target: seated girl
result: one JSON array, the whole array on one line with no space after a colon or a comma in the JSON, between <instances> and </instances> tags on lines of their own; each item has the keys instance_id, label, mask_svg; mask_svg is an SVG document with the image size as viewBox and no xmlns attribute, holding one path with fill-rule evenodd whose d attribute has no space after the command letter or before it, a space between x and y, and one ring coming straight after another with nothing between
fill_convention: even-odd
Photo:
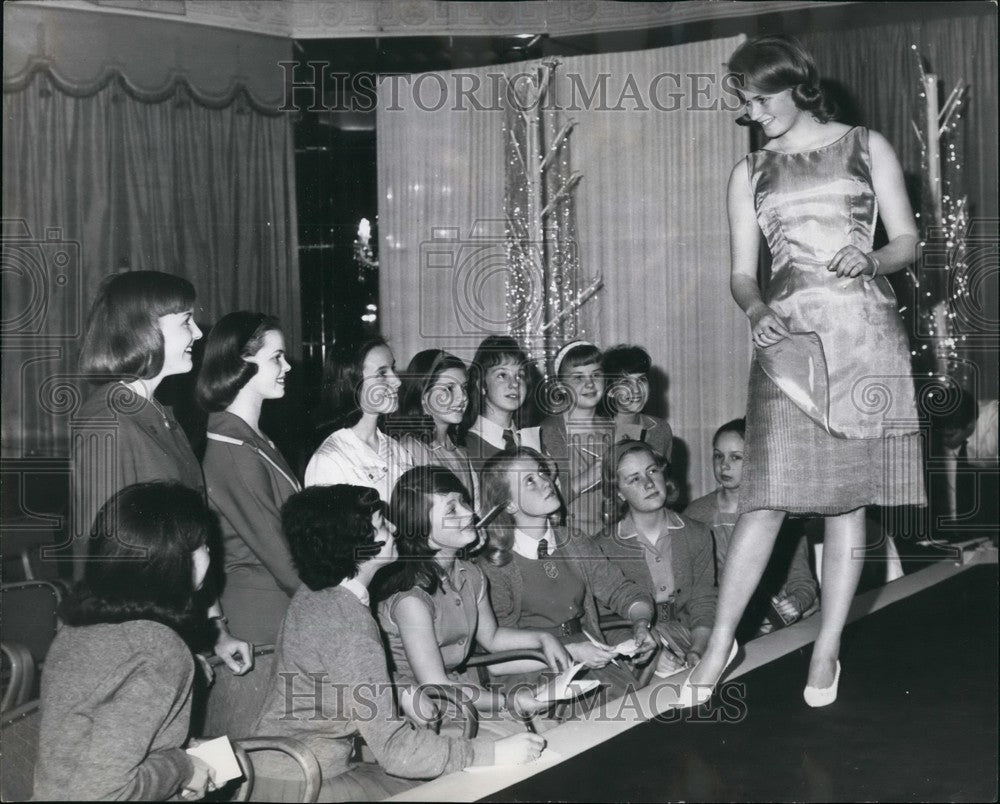
<instances>
[{"instance_id":1,"label":"seated girl","mask_svg":"<svg viewBox=\"0 0 1000 804\"><path fill-rule=\"evenodd\" d=\"M807 543L799 520L789 519L783 524L773 553L761 582L745 612L737 632L737 641L742 642L760 633L765 633L796 621L816 610L818 587L810 568ZM715 434L713 440L713 470L718 487L712 492L691 502L685 510L685 515L711 526L715 542L717 578L720 578L737 518L737 507L743 472L745 419L741 418L725 423Z\"/></svg>"},{"instance_id":2,"label":"seated girl","mask_svg":"<svg viewBox=\"0 0 1000 804\"><path fill-rule=\"evenodd\" d=\"M666 420L642 412L649 401L649 383L648 376L652 363L648 352L639 345L618 345L607 350L603 355L602 366L606 387L602 413L614 419L615 425L615 442L630 439L646 442L669 463L671 457L673 437L672 430Z\"/></svg>"},{"instance_id":3,"label":"seated girl","mask_svg":"<svg viewBox=\"0 0 1000 804\"><path fill-rule=\"evenodd\" d=\"M537 427L520 428L519 421L528 393L528 379L529 357L512 337L492 335L485 338L478 347L469 371L469 403L460 437L477 469L482 467L482 461L501 450L524 446L540 450L540 435Z\"/></svg>"},{"instance_id":4,"label":"seated girl","mask_svg":"<svg viewBox=\"0 0 1000 804\"><path fill-rule=\"evenodd\" d=\"M529 761L539 756L545 742L536 735L524 733L498 740L448 738L414 726L397 712L379 628L369 608L368 589L376 572L396 559L394 527L384 516L384 505L370 488L346 485L311 487L289 498L282 511L282 523L303 584L292 599L279 634L272 685L267 694L254 733L295 737L312 749L322 769L321 801L376 800L409 789L417 779L429 779L473 765L511 764ZM265 755L258 764L255 792L267 800L299 800L301 777L284 778L284 768ZM352 761L356 735L362 736L377 762Z\"/></svg>"},{"instance_id":5,"label":"seated girl","mask_svg":"<svg viewBox=\"0 0 1000 804\"><path fill-rule=\"evenodd\" d=\"M429 349L420 352L413 357L402 378L399 409L387 419L387 429L411 455L415 466L437 465L450 469L473 496L471 501L475 504L478 498L478 478L465 448L456 444L457 431L468 405L467 374L464 363L453 355L438 349Z\"/></svg>"},{"instance_id":6,"label":"seated girl","mask_svg":"<svg viewBox=\"0 0 1000 804\"><path fill-rule=\"evenodd\" d=\"M646 443L627 440L616 445L606 458L604 470L609 497L609 511L617 506L617 521L611 533L599 541L602 549L614 565L655 599L657 611L656 631L668 647L660 654L656 674L665 676L696 663L707 645L714 619L717 594L711 532L707 526L689 519L669 509L668 483L664 473L665 460Z\"/></svg>"},{"instance_id":7,"label":"seated girl","mask_svg":"<svg viewBox=\"0 0 1000 804\"><path fill-rule=\"evenodd\" d=\"M286 498L302 488L281 454L259 427L263 402L285 396L285 376L291 368L285 357L283 333L277 320L261 313L237 312L224 316L210 331L196 389L197 402L209 412L206 449L203 464L210 507L219 515L224 550L225 582L221 601L234 630L256 644L273 644L289 601L299 584L281 528L280 509Z\"/></svg>"},{"instance_id":8,"label":"seated girl","mask_svg":"<svg viewBox=\"0 0 1000 804\"><path fill-rule=\"evenodd\" d=\"M34 787L34 800L165 800L180 796L194 800L215 787L210 766L183 751L188 735L195 664L187 642L200 618L193 599L210 566L206 539L212 520L199 491L171 483L153 482L128 486L114 494L99 511L91 533L91 552L82 580L61 606L63 624L48 652L41 688L41 719Z\"/></svg>"},{"instance_id":9,"label":"seated girl","mask_svg":"<svg viewBox=\"0 0 1000 804\"><path fill-rule=\"evenodd\" d=\"M587 535L595 534L603 529L603 497L601 487L601 461L614 441L614 422L599 415L598 411L604 396L604 377L601 365L602 354L594 344L575 340L563 347L554 358L554 370L562 398L558 405L563 409L547 417L540 426L543 451L555 461L568 511L568 526Z\"/></svg>"},{"instance_id":10,"label":"seated girl","mask_svg":"<svg viewBox=\"0 0 1000 804\"><path fill-rule=\"evenodd\" d=\"M330 424L336 429L323 441L308 463L305 474L305 486L341 484L351 484L375 488L382 500L386 500L400 475L413 465L412 457L396 440L384 434L379 428L380 417L393 413L398 407L398 392L401 382L395 371L395 360L389 347L382 339L374 339L354 348L347 346L333 348L325 366L324 390L325 404L330 407Z\"/></svg>"},{"instance_id":11,"label":"seated girl","mask_svg":"<svg viewBox=\"0 0 1000 804\"><path fill-rule=\"evenodd\" d=\"M396 485L390 507L390 517L397 525L397 544L401 560L385 571L389 575L380 581L379 617L387 639L397 685L461 684L467 697L486 716L508 710L517 718L543 712L548 705L538 703L527 686L508 697L482 689L473 671L462 669L476 644L491 653L522 648L544 651L553 670L562 670L572 663L560 641L549 633L498 626L488 598L483 572L463 556L478 541L475 518L466 489L455 475L441 467L421 467L408 470ZM505 727L512 724L484 716L483 722Z\"/></svg>"},{"instance_id":12,"label":"seated girl","mask_svg":"<svg viewBox=\"0 0 1000 804\"><path fill-rule=\"evenodd\" d=\"M649 593L625 577L619 569L606 560L593 538L552 523L561 510L561 502L544 458L535 450L524 448L498 453L486 462L481 476L485 510L502 505L502 512L488 529L489 542L478 562L489 582L493 609L500 625L550 634L561 641L574 661L586 664L586 676L603 682L606 701L621 696L636 687L636 675L621 663L614 651L594 644L587 636L602 644L604 640L598 617L598 603L632 622L636 648L632 663L639 667L650 659L657 647L649 629L654 611ZM503 678L508 687L521 682L533 684L540 680L542 669Z\"/></svg>"}]
</instances>

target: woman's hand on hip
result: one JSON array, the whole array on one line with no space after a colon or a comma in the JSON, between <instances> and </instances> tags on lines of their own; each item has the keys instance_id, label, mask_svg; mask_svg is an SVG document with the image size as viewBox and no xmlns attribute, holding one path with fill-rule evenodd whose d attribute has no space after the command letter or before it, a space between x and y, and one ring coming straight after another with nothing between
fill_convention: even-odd
<instances>
[{"instance_id":1,"label":"woman's hand on hip","mask_svg":"<svg viewBox=\"0 0 1000 804\"><path fill-rule=\"evenodd\" d=\"M790 333L781 318L769 306L762 305L754 311L748 314L751 326L751 332L754 344L759 347L765 347L775 344L787 337Z\"/></svg>"}]
</instances>

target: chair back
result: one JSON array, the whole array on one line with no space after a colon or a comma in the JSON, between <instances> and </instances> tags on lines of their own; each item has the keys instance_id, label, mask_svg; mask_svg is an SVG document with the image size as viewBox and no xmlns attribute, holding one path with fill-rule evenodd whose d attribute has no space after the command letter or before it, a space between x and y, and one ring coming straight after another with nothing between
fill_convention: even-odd
<instances>
[{"instance_id":1,"label":"chair back","mask_svg":"<svg viewBox=\"0 0 1000 804\"><path fill-rule=\"evenodd\" d=\"M29 700L34 692L37 680L34 661L26 647L17 643L0 642L0 653L2 653L2 665L0 665L0 686L2 686L2 704L0 704L0 712L4 712L22 705Z\"/></svg>"},{"instance_id":2,"label":"chair back","mask_svg":"<svg viewBox=\"0 0 1000 804\"><path fill-rule=\"evenodd\" d=\"M33 795L34 773L37 760L41 714L38 699L3 714L0 724L0 744L2 748L2 771L0 771L0 801L7 802L28 801Z\"/></svg>"},{"instance_id":3,"label":"chair back","mask_svg":"<svg viewBox=\"0 0 1000 804\"><path fill-rule=\"evenodd\" d=\"M57 586L47 581L35 580L3 584L0 588L0 607L3 613L3 641L22 644L28 650L37 666L42 665L58 628L58 610L61 599L61 592Z\"/></svg>"}]
</instances>

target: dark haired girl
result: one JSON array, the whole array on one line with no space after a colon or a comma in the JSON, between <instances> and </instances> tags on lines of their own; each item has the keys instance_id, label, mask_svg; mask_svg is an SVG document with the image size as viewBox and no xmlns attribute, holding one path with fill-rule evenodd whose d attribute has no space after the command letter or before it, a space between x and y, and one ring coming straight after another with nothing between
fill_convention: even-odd
<instances>
[{"instance_id":1,"label":"dark haired girl","mask_svg":"<svg viewBox=\"0 0 1000 804\"><path fill-rule=\"evenodd\" d=\"M184 638L197 621L193 599L210 566L206 538L212 520L200 492L164 482L129 486L115 494L98 512L91 535L93 548L83 579L64 603L61 613L65 625L58 633L47 655L41 693L41 722L34 791L35 800L165 800L176 797L199 798L213 787L211 769L202 761L186 754L182 746L187 742L195 664Z\"/></svg>"},{"instance_id":2,"label":"dark haired girl","mask_svg":"<svg viewBox=\"0 0 1000 804\"><path fill-rule=\"evenodd\" d=\"M286 376L291 368L286 358L284 339L278 320L265 314L244 311L227 314L210 331L196 389L197 400L209 413L206 451L203 461L209 503L219 516L224 547L225 585L221 599L233 630L256 644L274 644L284 612L299 583L281 528L280 509L286 498L302 488L284 458L259 427L263 402L284 397Z\"/></svg>"},{"instance_id":3,"label":"dark haired girl","mask_svg":"<svg viewBox=\"0 0 1000 804\"><path fill-rule=\"evenodd\" d=\"M305 485L352 484L376 489L383 501L387 501L392 488L401 474L413 464L412 457L395 439L384 434L379 427L380 417L393 413L398 407L398 393L401 382L396 373L394 356L388 345L382 339L374 339L357 347L339 346L332 350L327 362L324 393L331 410L331 422L336 430L323 441L310 460L305 473Z\"/></svg>"},{"instance_id":4,"label":"dark haired girl","mask_svg":"<svg viewBox=\"0 0 1000 804\"><path fill-rule=\"evenodd\" d=\"M742 79L745 119L760 127L768 143L735 166L728 187L733 297L748 316L755 352L749 381L744 481L740 490L739 517L723 574L716 621L709 646L686 687L693 703L707 698L724 669L737 624L767 564L786 513L819 514L827 517L821 585L822 625L813 650L804 697L809 706L824 706L836 700L840 671L840 640L863 563L855 558L865 545L864 506L924 505L921 453L907 339L887 276L915 261L918 237L901 167L890 144L879 133L837 122L821 88L814 61L795 39L768 35L739 46L728 67ZM758 256L762 236L774 257L766 298L757 284ZM874 250L875 219L881 219L889 242Z\"/></svg>"},{"instance_id":5,"label":"dark haired girl","mask_svg":"<svg viewBox=\"0 0 1000 804\"><path fill-rule=\"evenodd\" d=\"M452 354L434 348L418 352L411 360L402 377L399 409L387 419L387 429L411 455L415 466L437 465L450 469L470 492L475 506L478 496L478 475L474 470L467 451L457 443L457 433L468 404L466 364Z\"/></svg>"},{"instance_id":6,"label":"dark haired girl","mask_svg":"<svg viewBox=\"0 0 1000 804\"><path fill-rule=\"evenodd\" d=\"M454 474L441 467L423 466L408 470L400 479L392 495L390 517L397 525L397 543L400 559L382 585L379 613L395 668L394 679L397 684L462 684L479 710L492 713L509 708L515 715L532 715L544 711L548 705L538 703L529 687L523 687L509 696L489 694L479 686L474 674L461 669L477 644L489 653L520 648L543 650L553 671L567 668L572 661L558 640L549 633L497 626L482 570L460 555L478 542L474 513L466 489Z\"/></svg>"},{"instance_id":7,"label":"dark haired girl","mask_svg":"<svg viewBox=\"0 0 1000 804\"><path fill-rule=\"evenodd\" d=\"M97 388L73 419L79 430L72 444L72 514L76 579L83 576L89 532L98 509L119 489L136 483L152 481L175 481L205 494L201 468L184 433L169 408L156 400L155 392L166 377L192 371L192 346L203 335L194 320L195 290L186 279L156 271L132 271L108 276L102 283L89 315L80 358L80 370ZM215 652L236 674L250 670L252 658L249 643L231 636L217 602L207 610L218 631Z\"/></svg>"}]
</instances>

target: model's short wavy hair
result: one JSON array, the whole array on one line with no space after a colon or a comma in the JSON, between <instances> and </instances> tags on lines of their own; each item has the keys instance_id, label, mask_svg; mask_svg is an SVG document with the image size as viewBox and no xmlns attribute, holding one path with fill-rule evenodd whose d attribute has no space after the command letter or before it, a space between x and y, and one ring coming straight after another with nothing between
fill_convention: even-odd
<instances>
[{"instance_id":1,"label":"model's short wavy hair","mask_svg":"<svg viewBox=\"0 0 1000 804\"><path fill-rule=\"evenodd\" d=\"M124 622L143 619L159 622L182 632L190 628L195 608L192 552L205 544L216 523L200 492L175 483L151 482L128 486L111 497L99 511L90 534L90 552L82 580L64 602L61 613L65 622L74 626Z\"/></svg>"},{"instance_id":2,"label":"model's short wavy hair","mask_svg":"<svg viewBox=\"0 0 1000 804\"><path fill-rule=\"evenodd\" d=\"M786 35L772 35L754 38L739 46L729 59L728 68L731 73L740 77L743 87L752 86L766 93L777 93L790 88L794 102L797 107L814 115L819 122L825 123L837 117L838 110L836 104L823 90L814 60L797 39ZM747 114L736 121L746 126L752 122Z\"/></svg>"},{"instance_id":3,"label":"model's short wavy hair","mask_svg":"<svg viewBox=\"0 0 1000 804\"><path fill-rule=\"evenodd\" d=\"M375 489L344 484L310 487L289 497L284 504L281 512L282 528L288 542L293 562L302 581L309 589L316 591L335 586L346 579L355 577L361 565L379 553L383 543L376 542L372 518L376 512L387 510Z\"/></svg>"},{"instance_id":4,"label":"model's short wavy hair","mask_svg":"<svg viewBox=\"0 0 1000 804\"><path fill-rule=\"evenodd\" d=\"M226 315L215 324L208 336L195 390L195 396L200 406L207 411L221 411L230 405L240 391L258 371L257 365L244 359L254 356L260 349L268 331L281 331L280 322L274 317L260 312L238 311Z\"/></svg>"},{"instance_id":5,"label":"model's short wavy hair","mask_svg":"<svg viewBox=\"0 0 1000 804\"><path fill-rule=\"evenodd\" d=\"M90 310L79 359L80 370L92 381L99 384L123 377L154 378L162 370L164 358L164 342L158 319L164 315L180 313L193 308L196 298L195 289L187 279L157 271L130 271L109 276L103 280Z\"/></svg>"}]
</instances>

